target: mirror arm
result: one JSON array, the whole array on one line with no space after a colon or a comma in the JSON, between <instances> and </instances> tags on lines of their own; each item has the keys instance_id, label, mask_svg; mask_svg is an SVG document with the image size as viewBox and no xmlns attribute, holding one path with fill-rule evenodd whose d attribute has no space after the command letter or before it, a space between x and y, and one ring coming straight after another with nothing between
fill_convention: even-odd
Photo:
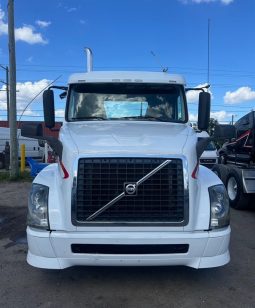
<instances>
[{"instance_id":1,"label":"mirror arm","mask_svg":"<svg viewBox=\"0 0 255 308\"><path fill-rule=\"evenodd\" d=\"M194 88L187 88L185 89L186 93L188 91L200 91L205 92L204 88L205 89L209 89L210 87L210 86L208 83L207 85L203 87L199 87L198 89L198 87Z\"/></svg>"},{"instance_id":2,"label":"mirror arm","mask_svg":"<svg viewBox=\"0 0 255 308\"><path fill-rule=\"evenodd\" d=\"M68 89L68 87L66 86L50 86L48 89L48 90L53 89L59 89L65 91L69 90Z\"/></svg>"}]
</instances>

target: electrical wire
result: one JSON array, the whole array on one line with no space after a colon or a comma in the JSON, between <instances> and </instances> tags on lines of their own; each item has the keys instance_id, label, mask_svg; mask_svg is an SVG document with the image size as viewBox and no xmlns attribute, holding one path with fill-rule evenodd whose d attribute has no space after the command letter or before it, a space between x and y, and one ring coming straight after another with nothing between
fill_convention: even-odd
<instances>
[{"instance_id":1,"label":"electrical wire","mask_svg":"<svg viewBox=\"0 0 255 308\"><path fill-rule=\"evenodd\" d=\"M61 77L61 75L59 76L51 82L45 87L37 94L34 96L26 106L21 114L19 119L18 121L18 125L20 125L20 121L24 113L31 103L45 90L54 83Z\"/></svg>"}]
</instances>

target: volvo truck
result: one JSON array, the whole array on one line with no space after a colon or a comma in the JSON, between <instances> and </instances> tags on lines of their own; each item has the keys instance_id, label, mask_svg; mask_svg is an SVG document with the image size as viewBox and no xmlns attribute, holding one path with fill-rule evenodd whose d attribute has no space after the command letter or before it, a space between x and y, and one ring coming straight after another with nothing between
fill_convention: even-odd
<instances>
[{"instance_id":1,"label":"volvo truck","mask_svg":"<svg viewBox=\"0 0 255 308\"><path fill-rule=\"evenodd\" d=\"M43 136L41 125L23 124L22 135L46 140L58 157L58 162L50 165L41 171L34 179L29 197L27 228L28 249L27 260L30 265L41 268L61 269L77 265L130 266L181 265L197 268L219 267L226 264L230 261L229 248L230 233L229 218L229 202L225 188L221 180L209 169L199 164L199 158L210 141L209 138L198 138L197 133L190 127L187 103L185 81L183 77L165 72L115 71L93 71L91 50L87 49L87 72L70 75L68 86L52 86L44 92L43 97L45 126L52 129L55 125L54 110L54 92L61 90L60 97L66 96L65 118L58 139L48 136ZM208 129L210 110L210 93L200 88L198 112L198 128L202 131Z\"/></svg>"}]
</instances>

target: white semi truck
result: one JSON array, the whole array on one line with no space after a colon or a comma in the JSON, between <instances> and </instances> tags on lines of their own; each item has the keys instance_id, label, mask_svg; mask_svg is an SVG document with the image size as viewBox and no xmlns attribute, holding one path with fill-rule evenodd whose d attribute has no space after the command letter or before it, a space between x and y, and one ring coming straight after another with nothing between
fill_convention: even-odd
<instances>
[{"instance_id":1,"label":"white semi truck","mask_svg":"<svg viewBox=\"0 0 255 308\"><path fill-rule=\"evenodd\" d=\"M230 260L229 251L230 230L229 221L229 203L225 188L221 181L213 172L199 164L199 158L208 143L205 138L199 139L189 124L185 88L185 80L180 75L171 75L165 72L101 72L92 70L92 54L88 48L88 73L72 74L67 87L52 87L44 92L44 114L46 127L54 128L54 96L52 88L62 89L67 92L67 98L65 116L58 140L47 136L42 136L41 126L23 125L22 134L29 137L47 140L58 156L58 163L52 164L40 172L33 182L29 200L28 223L27 229L28 247L27 261L32 266L51 269L61 269L77 265L130 265L183 265L195 268L205 268L225 265ZM210 110L210 94L202 90L199 96L198 128L205 131L208 127Z\"/></svg>"}]
</instances>

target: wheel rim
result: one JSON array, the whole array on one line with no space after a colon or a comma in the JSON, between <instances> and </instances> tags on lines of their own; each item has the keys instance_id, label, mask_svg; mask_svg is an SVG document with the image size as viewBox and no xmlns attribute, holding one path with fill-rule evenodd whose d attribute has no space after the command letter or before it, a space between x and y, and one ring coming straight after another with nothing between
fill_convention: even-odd
<instances>
[{"instance_id":1,"label":"wheel rim","mask_svg":"<svg viewBox=\"0 0 255 308\"><path fill-rule=\"evenodd\" d=\"M227 188L228 195L229 197L232 201L236 199L237 193L237 183L235 178L234 177L230 177L228 181Z\"/></svg>"}]
</instances>

